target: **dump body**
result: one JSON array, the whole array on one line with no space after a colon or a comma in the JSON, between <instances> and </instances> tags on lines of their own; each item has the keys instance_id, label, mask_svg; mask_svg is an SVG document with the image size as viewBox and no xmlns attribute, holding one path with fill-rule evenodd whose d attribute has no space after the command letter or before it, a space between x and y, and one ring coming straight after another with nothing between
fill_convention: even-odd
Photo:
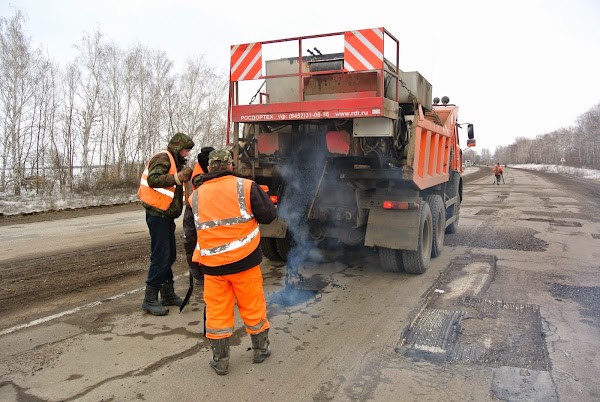
<instances>
[{"instance_id":1,"label":"dump body","mask_svg":"<svg viewBox=\"0 0 600 402\"><path fill-rule=\"evenodd\" d=\"M457 106L432 102L432 86L419 72L404 72L399 69L399 42L384 27L232 46L228 127L238 173L269 187L269 193L278 204L278 218L273 224L261 226L264 253L270 258L286 260L297 249L338 243L375 247L380 251L383 265L396 266L418 254L422 257L418 267L409 262L408 272L423 270L429 262L427 254L440 245L429 244L422 250L424 242L435 243L434 230L445 232L454 230L457 222L462 188L462 158L458 135ZM262 83L253 98L257 104L240 104L240 83L249 80ZM270 45L291 45L292 55L263 61L263 49ZM323 39L328 47L337 36L344 50L323 55L314 44ZM423 240L423 230L429 230L430 239ZM383 57L391 53L392 61ZM428 211L437 213L436 220Z\"/></svg>"}]
</instances>

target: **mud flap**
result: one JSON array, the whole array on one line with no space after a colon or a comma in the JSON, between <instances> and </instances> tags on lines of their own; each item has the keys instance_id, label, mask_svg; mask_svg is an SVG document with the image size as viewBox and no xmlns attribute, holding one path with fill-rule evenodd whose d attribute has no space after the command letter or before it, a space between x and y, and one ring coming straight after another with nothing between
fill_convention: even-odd
<instances>
[{"instance_id":1,"label":"mud flap","mask_svg":"<svg viewBox=\"0 0 600 402\"><path fill-rule=\"evenodd\" d=\"M417 250L418 243L419 223L419 209L401 210L371 209L369 213L366 232L365 245L372 247L383 247L392 249L407 250Z\"/></svg>"},{"instance_id":2,"label":"mud flap","mask_svg":"<svg viewBox=\"0 0 600 402\"><path fill-rule=\"evenodd\" d=\"M260 229L261 237L278 238L285 238L287 233L287 227L288 225L286 221L278 217L274 221L269 224L259 224Z\"/></svg>"}]
</instances>

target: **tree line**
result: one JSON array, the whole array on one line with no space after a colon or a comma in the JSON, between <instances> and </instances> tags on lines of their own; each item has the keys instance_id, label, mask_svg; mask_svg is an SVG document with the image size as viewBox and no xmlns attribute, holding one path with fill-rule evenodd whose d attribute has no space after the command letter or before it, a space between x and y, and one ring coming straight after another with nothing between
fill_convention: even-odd
<instances>
[{"instance_id":1,"label":"tree line","mask_svg":"<svg viewBox=\"0 0 600 402\"><path fill-rule=\"evenodd\" d=\"M183 132L191 136L199 149L202 145L223 146L226 126L228 75L207 64L203 56L187 60L181 71L175 71L174 63L163 51L151 49L141 44L124 50L98 31L84 33L76 45L77 57L62 67L34 46L25 32L26 15L17 10L11 18L0 17L0 131L2 140L0 144L0 190L19 195L25 185L39 191L84 191L90 189L137 187L143 166L153 154L165 148L174 133Z\"/></svg>"},{"instance_id":2,"label":"tree line","mask_svg":"<svg viewBox=\"0 0 600 402\"><path fill-rule=\"evenodd\" d=\"M563 164L567 166L600 170L600 102L582 114L577 118L574 126L561 128L548 133L538 135L534 138L517 137L511 145L497 147L493 154L487 149L482 149L479 155L473 150L465 151L463 157L482 164L494 164L498 162L502 164L548 164L552 165Z\"/></svg>"},{"instance_id":3,"label":"tree line","mask_svg":"<svg viewBox=\"0 0 600 402\"><path fill-rule=\"evenodd\" d=\"M227 114L228 75L207 64L203 56L187 60L181 71L175 71L174 64L164 51L151 49L141 44L125 49L110 41L99 31L84 33L76 45L77 57L62 67L34 46L25 32L26 15L18 9L11 18L0 18L0 191L19 195L24 187L38 192L58 190L68 192L96 189L137 187L142 167L154 153L163 149L174 133L183 132L191 136L198 147L211 145L217 147L223 145ZM479 163L524 164L528 163L553 164L563 163L570 166L600 169L600 103L578 117L574 127L562 128L533 138L519 137L511 145L498 147L493 153L483 148L479 155L472 149L465 151L463 158Z\"/></svg>"}]
</instances>

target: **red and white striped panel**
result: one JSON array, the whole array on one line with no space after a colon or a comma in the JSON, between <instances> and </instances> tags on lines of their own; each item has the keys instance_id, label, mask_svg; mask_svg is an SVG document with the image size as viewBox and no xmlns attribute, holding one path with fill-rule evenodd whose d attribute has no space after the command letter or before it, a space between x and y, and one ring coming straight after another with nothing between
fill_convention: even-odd
<instances>
[{"instance_id":1,"label":"red and white striped panel","mask_svg":"<svg viewBox=\"0 0 600 402\"><path fill-rule=\"evenodd\" d=\"M383 28L368 29L345 32L344 55L344 63L346 71L355 71L383 69L383 51L384 47Z\"/></svg>"},{"instance_id":2,"label":"red and white striped panel","mask_svg":"<svg viewBox=\"0 0 600 402\"><path fill-rule=\"evenodd\" d=\"M262 76L262 43L251 43L247 44L235 45L231 46L230 73L230 82L257 79Z\"/></svg>"}]
</instances>

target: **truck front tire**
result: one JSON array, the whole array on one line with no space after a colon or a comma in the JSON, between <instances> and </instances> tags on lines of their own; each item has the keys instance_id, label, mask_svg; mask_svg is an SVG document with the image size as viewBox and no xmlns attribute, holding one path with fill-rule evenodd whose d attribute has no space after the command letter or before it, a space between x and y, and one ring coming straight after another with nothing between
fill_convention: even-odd
<instances>
[{"instance_id":1,"label":"truck front tire","mask_svg":"<svg viewBox=\"0 0 600 402\"><path fill-rule=\"evenodd\" d=\"M282 261L282 256L278 253L277 248L276 239L268 237L261 237L260 244L261 250L264 256L268 259L274 261Z\"/></svg>"}]
</instances>

